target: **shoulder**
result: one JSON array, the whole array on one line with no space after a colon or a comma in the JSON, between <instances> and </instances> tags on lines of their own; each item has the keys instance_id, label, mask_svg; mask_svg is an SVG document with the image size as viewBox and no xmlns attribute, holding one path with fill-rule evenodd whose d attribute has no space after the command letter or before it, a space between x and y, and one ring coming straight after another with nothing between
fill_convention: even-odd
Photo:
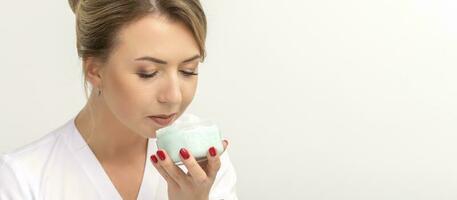
<instances>
[{"instance_id":1,"label":"shoulder","mask_svg":"<svg viewBox=\"0 0 457 200\"><path fill-rule=\"evenodd\" d=\"M40 138L30 143L18 148L3 154L1 158L4 162L9 163L13 166L20 165L18 164L27 166L31 165L35 165L39 162L44 160L54 149L55 151L56 144L63 142L62 138L65 133L69 132L71 129L70 123L72 122L71 120L53 130L49 132Z\"/></svg>"},{"instance_id":2,"label":"shoulder","mask_svg":"<svg viewBox=\"0 0 457 200\"><path fill-rule=\"evenodd\" d=\"M26 183L22 181L23 179L19 176L21 175L16 173L11 165L7 156L4 155L0 157L0 199L10 200L17 199L30 199L30 195L26 192L27 190Z\"/></svg>"},{"instance_id":3,"label":"shoulder","mask_svg":"<svg viewBox=\"0 0 457 200\"><path fill-rule=\"evenodd\" d=\"M62 137L68 130L69 121L38 139L26 145L8 152L0 156L0 199L29 199L29 196L23 196L27 194L31 195L34 187L38 185L37 180L39 180L43 169L52 156L55 151L59 151L58 147L60 142L62 144Z\"/></svg>"}]
</instances>

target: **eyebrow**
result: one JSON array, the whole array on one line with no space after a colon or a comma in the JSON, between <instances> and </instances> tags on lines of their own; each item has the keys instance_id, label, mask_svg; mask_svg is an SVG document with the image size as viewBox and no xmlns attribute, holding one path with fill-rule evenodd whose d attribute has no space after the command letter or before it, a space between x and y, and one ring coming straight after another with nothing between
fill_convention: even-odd
<instances>
[{"instance_id":1,"label":"eyebrow","mask_svg":"<svg viewBox=\"0 0 457 200\"><path fill-rule=\"evenodd\" d=\"M144 56L142 57L137 58L134 60L141 61L147 61L156 63L161 64L169 64L166 61L156 58L148 56ZM195 60L200 58L201 56L197 54L198 55L195 55L187 59L186 59L180 63L187 63Z\"/></svg>"}]
</instances>

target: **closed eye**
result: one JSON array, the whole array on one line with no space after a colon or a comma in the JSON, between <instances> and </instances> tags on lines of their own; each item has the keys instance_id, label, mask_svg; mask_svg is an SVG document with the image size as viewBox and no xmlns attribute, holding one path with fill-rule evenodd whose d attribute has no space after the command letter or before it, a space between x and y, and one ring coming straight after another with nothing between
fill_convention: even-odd
<instances>
[{"instance_id":1,"label":"closed eye","mask_svg":"<svg viewBox=\"0 0 457 200\"><path fill-rule=\"evenodd\" d=\"M141 78L146 79L148 79L154 77L158 72L157 70L156 72L152 73L143 73L145 72L141 73L142 72L136 74ZM181 73L183 73L183 75L188 77L193 76L197 76L198 74L199 73L192 72L181 70Z\"/></svg>"},{"instance_id":2,"label":"closed eye","mask_svg":"<svg viewBox=\"0 0 457 200\"><path fill-rule=\"evenodd\" d=\"M146 73L137 73L140 78L146 79L154 77L158 72L156 70L156 72L148 74Z\"/></svg>"},{"instance_id":3,"label":"closed eye","mask_svg":"<svg viewBox=\"0 0 457 200\"><path fill-rule=\"evenodd\" d=\"M197 76L198 74L198 73L186 71L182 70L181 72L185 75L183 76Z\"/></svg>"}]
</instances>

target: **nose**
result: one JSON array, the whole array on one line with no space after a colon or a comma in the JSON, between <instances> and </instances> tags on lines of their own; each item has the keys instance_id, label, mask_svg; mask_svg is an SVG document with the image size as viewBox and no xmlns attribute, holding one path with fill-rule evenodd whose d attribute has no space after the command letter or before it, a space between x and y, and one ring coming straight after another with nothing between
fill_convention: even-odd
<instances>
[{"instance_id":1,"label":"nose","mask_svg":"<svg viewBox=\"0 0 457 200\"><path fill-rule=\"evenodd\" d=\"M167 78L163 80L163 82L162 86L159 90L158 98L158 102L164 104L169 104L173 105L176 104L180 104L182 100L182 94L180 84L178 77L174 76L168 76Z\"/></svg>"}]
</instances>

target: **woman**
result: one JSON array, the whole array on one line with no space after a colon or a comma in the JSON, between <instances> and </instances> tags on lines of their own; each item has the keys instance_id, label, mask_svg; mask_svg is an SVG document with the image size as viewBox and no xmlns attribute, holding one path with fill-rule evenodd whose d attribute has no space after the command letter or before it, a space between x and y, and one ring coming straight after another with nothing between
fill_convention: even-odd
<instances>
[{"instance_id":1,"label":"woman","mask_svg":"<svg viewBox=\"0 0 457 200\"><path fill-rule=\"evenodd\" d=\"M208 161L198 164L187 149L181 149L180 154L185 166L177 166L173 164L166 151L157 148L155 144L155 131L182 118L184 112L193 99L197 85L198 64L203 60L205 53L206 19L199 0L69 0L70 5L76 16L77 50L83 62L85 89L88 81L93 88L86 105L76 116L60 127L33 143L4 155L0 158L0 200L19 199L79 199L167 199L174 200L237 199L235 190L236 176L227 152L218 155L214 148L208 149ZM228 144L225 139L224 151Z\"/></svg>"}]
</instances>

